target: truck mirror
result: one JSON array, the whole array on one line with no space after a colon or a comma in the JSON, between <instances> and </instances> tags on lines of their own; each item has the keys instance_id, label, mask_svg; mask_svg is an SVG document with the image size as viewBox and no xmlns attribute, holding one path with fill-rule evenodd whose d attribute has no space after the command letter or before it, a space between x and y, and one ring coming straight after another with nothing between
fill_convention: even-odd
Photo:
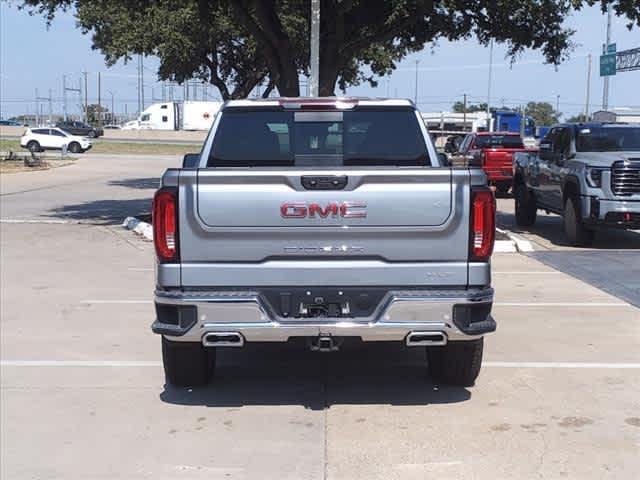
<instances>
[{"instance_id":1,"label":"truck mirror","mask_svg":"<svg viewBox=\"0 0 640 480\"><path fill-rule=\"evenodd\" d=\"M183 168L197 168L198 165L200 160L200 154L198 153L188 153L184 155L182 165Z\"/></svg>"}]
</instances>

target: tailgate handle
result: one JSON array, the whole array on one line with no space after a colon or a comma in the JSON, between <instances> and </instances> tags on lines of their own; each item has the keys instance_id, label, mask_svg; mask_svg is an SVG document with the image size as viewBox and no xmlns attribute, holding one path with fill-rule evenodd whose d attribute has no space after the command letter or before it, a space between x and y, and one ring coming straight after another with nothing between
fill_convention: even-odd
<instances>
[{"instance_id":1,"label":"tailgate handle","mask_svg":"<svg viewBox=\"0 0 640 480\"><path fill-rule=\"evenodd\" d=\"M301 178L302 186L307 190L341 190L345 188L348 182L348 176L302 176Z\"/></svg>"}]
</instances>

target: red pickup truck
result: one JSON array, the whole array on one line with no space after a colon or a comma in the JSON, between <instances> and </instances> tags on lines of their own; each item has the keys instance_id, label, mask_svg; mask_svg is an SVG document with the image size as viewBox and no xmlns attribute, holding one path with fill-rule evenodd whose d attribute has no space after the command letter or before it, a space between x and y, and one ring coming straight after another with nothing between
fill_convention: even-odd
<instances>
[{"instance_id":1,"label":"red pickup truck","mask_svg":"<svg viewBox=\"0 0 640 480\"><path fill-rule=\"evenodd\" d=\"M487 175L489 185L495 186L498 193L503 194L507 193L512 185L513 176L512 161L514 153L526 150L520 134L511 132L481 132L468 134L460 144L458 151L452 154L451 161L454 166L467 166L472 164L481 166Z\"/></svg>"}]
</instances>

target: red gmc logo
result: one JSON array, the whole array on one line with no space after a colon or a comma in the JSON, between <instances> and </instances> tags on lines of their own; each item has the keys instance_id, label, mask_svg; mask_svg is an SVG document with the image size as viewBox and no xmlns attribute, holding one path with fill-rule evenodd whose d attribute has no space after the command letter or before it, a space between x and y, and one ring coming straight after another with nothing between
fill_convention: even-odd
<instances>
[{"instance_id":1,"label":"red gmc logo","mask_svg":"<svg viewBox=\"0 0 640 480\"><path fill-rule=\"evenodd\" d=\"M356 218L364 218L367 216L366 207L366 202L354 201L347 201L343 202L331 202L323 206L317 203L295 202L287 202L282 204L280 208L282 218L314 218L317 216L323 218L331 217Z\"/></svg>"}]
</instances>

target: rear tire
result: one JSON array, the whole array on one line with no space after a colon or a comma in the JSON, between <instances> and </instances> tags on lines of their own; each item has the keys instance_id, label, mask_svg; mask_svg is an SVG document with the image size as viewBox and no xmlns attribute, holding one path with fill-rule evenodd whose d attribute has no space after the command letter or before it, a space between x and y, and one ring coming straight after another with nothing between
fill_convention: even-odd
<instances>
[{"instance_id":1,"label":"rear tire","mask_svg":"<svg viewBox=\"0 0 640 480\"><path fill-rule=\"evenodd\" d=\"M97 136L96 132L92 130L87 133L87 137L90 138L96 138Z\"/></svg>"},{"instance_id":2,"label":"rear tire","mask_svg":"<svg viewBox=\"0 0 640 480\"><path fill-rule=\"evenodd\" d=\"M75 142L72 142L68 147L69 151L73 153L81 153L82 151L82 149L79 143Z\"/></svg>"},{"instance_id":3,"label":"rear tire","mask_svg":"<svg viewBox=\"0 0 640 480\"><path fill-rule=\"evenodd\" d=\"M41 149L40 144L36 141L29 141L27 145L28 150L29 150L33 153L37 153L41 151Z\"/></svg>"},{"instance_id":4,"label":"rear tire","mask_svg":"<svg viewBox=\"0 0 640 480\"><path fill-rule=\"evenodd\" d=\"M162 337L162 353L166 382L178 387L201 386L206 385L211 377L215 366L215 348L203 348L202 344L193 342L174 342Z\"/></svg>"},{"instance_id":5,"label":"rear tire","mask_svg":"<svg viewBox=\"0 0 640 480\"><path fill-rule=\"evenodd\" d=\"M483 352L483 337L477 340L449 342L447 345L439 347L427 347L428 369L433 380L447 384L458 386L472 386L479 374L481 367Z\"/></svg>"},{"instance_id":6,"label":"rear tire","mask_svg":"<svg viewBox=\"0 0 640 480\"><path fill-rule=\"evenodd\" d=\"M515 210L516 224L521 227L527 227L535 224L537 215L537 207L535 198L528 189L524 183L517 183L514 188Z\"/></svg>"},{"instance_id":7,"label":"rear tire","mask_svg":"<svg viewBox=\"0 0 640 480\"><path fill-rule=\"evenodd\" d=\"M595 232L586 228L582 220L579 204L576 198L572 196L566 198L563 215L563 226L566 238L572 246L588 247L594 242Z\"/></svg>"}]
</instances>

